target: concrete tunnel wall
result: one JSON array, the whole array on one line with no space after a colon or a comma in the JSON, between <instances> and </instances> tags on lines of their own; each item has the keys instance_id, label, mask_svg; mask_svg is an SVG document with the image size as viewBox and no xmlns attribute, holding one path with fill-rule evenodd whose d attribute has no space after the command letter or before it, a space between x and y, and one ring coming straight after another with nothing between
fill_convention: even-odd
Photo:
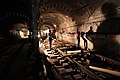
<instances>
[{"instance_id":1,"label":"concrete tunnel wall","mask_svg":"<svg viewBox=\"0 0 120 80\"><path fill-rule=\"evenodd\" d=\"M91 49L97 49L104 54L105 53L106 55L113 54L120 53L120 22L119 24L120 20L120 1L118 0L111 0L104 2L101 6L100 5L96 11L95 9L95 12L90 16L88 20L86 20L86 22L79 27L79 31L82 32L87 32L90 28L90 26L92 26L95 33L95 34L97 33L101 35L93 35L95 36L91 38L91 40L90 42L87 38L88 44L88 48ZM77 44L77 40L75 34L68 34L64 33L62 34L63 40L76 44ZM77 28L73 27L69 29L69 33L70 31L71 33L76 31L76 29ZM83 41L81 37L80 39L81 41L80 45L83 49L84 48ZM101 34L101 33L105 33L106 34Z\"/></svg>"}]
</instances>

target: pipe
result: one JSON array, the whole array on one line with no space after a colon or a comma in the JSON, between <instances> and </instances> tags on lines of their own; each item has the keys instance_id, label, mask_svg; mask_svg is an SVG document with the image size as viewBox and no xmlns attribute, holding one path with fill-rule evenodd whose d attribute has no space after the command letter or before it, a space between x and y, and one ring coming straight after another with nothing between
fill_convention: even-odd
<instances>
[{"instance_id":1,"label":"pipe","mask_svg":"<svg viewBox=\"0 0 120 80\"><path fill-rule=\"evenodd\" d=\"M120 78L120 72L118 71L107 69L98 67L92 66L90 66L88 67L94 70L103 72L117 76L119 76Z\"/></svg>"}]
</instances>

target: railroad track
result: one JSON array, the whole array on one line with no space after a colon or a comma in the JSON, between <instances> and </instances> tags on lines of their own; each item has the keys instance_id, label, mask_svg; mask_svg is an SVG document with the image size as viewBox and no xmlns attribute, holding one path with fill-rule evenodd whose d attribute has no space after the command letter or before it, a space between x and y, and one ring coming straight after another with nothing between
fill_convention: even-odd
<instances>
[{"instance_id":1,"label":"railroad track","mask_svg":"<svg viewBox=\"0 0 120 80\"><path fill-rule=\"evenodd\" d=\"M49 51L51 50L46 51L48 52L47 59L49 63L50 63L52 68L51 69L53 70L51 70L54 75L56 78L56 80L82 80L80 79L85 80L111 80L115 79L118 80L120 77L120 62L106 57L101 55L95 54L93 54L87 51L76 50L69 52L71 51L66 51L69 49L64 50L57 48L54 50Z\"/></svg>"},{"instance_id":2,"label":"railroad track","mask_svg":"<svg viewBox=\"0 0 120 80\"><path fill-rule=\"evenodd\" d=\"M4 51L1 51L0 60L0 79L2 80L6 74L9 70L9 69L14 63L17 57L20 53L20 49L21 51L24 46L24 44L28 41L24 40L22 41L18 41L11 45L7 47L6 47ZM15 45L15 43L16 43L16 44Z\"/></svg>"}]
</instances>

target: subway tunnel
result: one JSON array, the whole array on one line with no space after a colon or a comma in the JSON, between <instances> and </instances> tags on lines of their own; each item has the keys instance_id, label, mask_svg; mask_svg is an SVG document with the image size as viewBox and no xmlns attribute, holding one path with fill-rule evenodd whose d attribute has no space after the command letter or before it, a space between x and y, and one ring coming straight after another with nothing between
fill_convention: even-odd
<instances>
[{"instance_id":1,"label":"subway tunnel","mask_svg":"<svg viewBox=\"0 0 120 80\"><path fill-rule=\"evenodd\" d=\"M1 30L0 28L1 35L5 35L5 36L9 35L10 30L12 30L13 26L18 23L22 23L23 25L24 22L29 23L30 21L30 16L31 12L30 14L29 3L28 5L26 1L26 3L23 1L17 1L11 0L13 1L3 0L5 1L1 1L0 6L0 8L1 12L0 10L1 14L0 12L1 18L0 16Z\"/></svg>"},{"instance_id":2,"label":"subway tunnel","mask_svg":"<svg viewBox=\"0 0 120 80\"><path fill-rule=\"evenodd\" d=\"M119 21L120 21L120 0L16 0L2 0L0 4L0 53L0 79L3 80L54 80L82 80L80 79L89 80L108 80L119 79L120 75L120 68L119 70L120 64L120 25Z\"/></svg>"},{"instance_id":3,"label":"subway tunnel","mask_svg":"<svg viewBox=\"0 0 120 80\"><path fill-rule=\"evenodd\" d=\"M119 36L120 29L119 28L119 2L115 1L107 1L97 0L95 1L77 1L72 4L72 0L71 2L63 2L63 4L57 3L53 1L53 2L47 4L47 1L46 4L48 5L43 5L41 9L41 7L39 8L40 12L40 27L43 26L53 25L55 28L56 26L60 33L60 31L63 31L62 36L63 36L63 40L76 44L77 44L76 38L75 38L74 34L72 35L68 33L75 33L78 27L80 32L85 32L89 31L90 26L94 27L93 28L93 30L98 36L95 38L91 39L91 41L87 39L88 43L88 48L91 49L95 48L103 50L104 49L108 51L112 51L116 53L117 50L119 54L119 41L117 41ZM97 39L99 38L99 33L103 35L100 36L111 36L111 38L109 38ZM84 42L81 38L81 47L84 47L83 42ZM114 39L112 39L112 34L116 36L116 38ZM107 47L105 49L105 46L109 46ZM74 36L72 37L68 37L71 36ZM112 50L108 50L111 49L112 47ZM55 4L52 3L54 2ZM99 42L97 41L100 40ZM113 46L114 44L114 48Z\"/></svg>"}]
</instances>

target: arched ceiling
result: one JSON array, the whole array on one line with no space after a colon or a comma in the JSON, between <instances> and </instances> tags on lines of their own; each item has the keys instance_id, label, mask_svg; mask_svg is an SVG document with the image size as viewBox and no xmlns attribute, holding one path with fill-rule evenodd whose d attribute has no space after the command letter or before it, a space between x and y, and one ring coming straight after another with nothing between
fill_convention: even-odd
<instances>
[{"instance_id":1,"label":"arched ceiling","mask_svg":"<svg viewBox=\"0 0 120 80\"><path fill-rule=\"evenodd\" d=\"M106 0L43 0L39 3L38 8L38 10L40 14L39 21L40 19L40 25L38 26L42 27L41 26L49 23L50 24L54 25L54 24L61 29L61 28L76 27L79 25L79 26L83 24L92 14L97 8L98 7Z\"/></svg>"},{"instance_id":2,"label":"arched ceiling","mask_svg":"<svg viewBox=\"0 0 120 80\"><path fill-rule=\"evenodd\" d=\"M55 25L59 28L63 28L72 27L74 26L83 24L92 14L95 10L101 3L105 1L106 0L32 0L34 1L41 2L38 5L38 11L40 15L39 16L40 23L39 24L40 28L43 25L49 24L50 25ZM0 32L2 33L6 33L9 29L10 25L14 24L15 23L25 21L29 21L32 15L31 12L31 0L2 0L2 2L0 4Z\"/></svg>"},{"instance_id":3,"label":"arched ceiling","mask_svg":"<svg viewBox=\"0 0 120 80\"><path fill-rule=\"evenodd\" d=\"M54 12L54 13L43 14L41 17L41 26L46 24L50 24L54 26L55 27L61 28L73 26L75 25L74 21L72 21L72 18L67 15L66 15L59 13L55 12L57 13Z\"/></svg>"}]
</instances>

